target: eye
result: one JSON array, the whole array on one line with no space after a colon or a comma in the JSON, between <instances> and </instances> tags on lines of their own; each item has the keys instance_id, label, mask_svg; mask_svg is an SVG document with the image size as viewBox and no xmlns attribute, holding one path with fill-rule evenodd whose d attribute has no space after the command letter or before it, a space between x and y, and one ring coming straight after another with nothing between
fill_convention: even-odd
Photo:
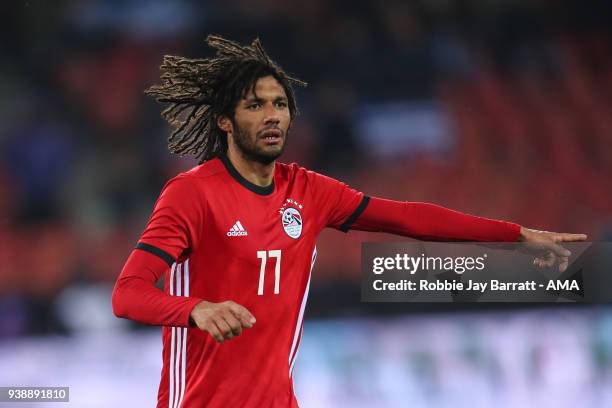
<instances>
[{"instance_id":1,"label":"eye","mask_svg":"<svg viewBox=\"0 0 612 408\"><path fill-rule=\"evenodd\" d=\"M250 110L254 110L258 109L261 105L260 103L257 102L247 105L247 109Z\"/></svg>"},{"instance_id":2,"label":"eye","mask_svg":"<svg viewBox=\"0 0 612 408\"><path fill-rule=\"evenodd\" d=\"M288 102L282 101L278 101L275 103L276 107L281 108L286 108L288 106L287 103Z\"/></svg>"}]
</instances>

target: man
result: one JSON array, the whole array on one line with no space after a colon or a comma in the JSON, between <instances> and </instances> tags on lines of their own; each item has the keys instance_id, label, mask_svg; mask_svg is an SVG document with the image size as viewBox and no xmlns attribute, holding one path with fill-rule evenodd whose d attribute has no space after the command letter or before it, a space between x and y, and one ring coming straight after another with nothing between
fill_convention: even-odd
<instances>
[{"instance_id":1,"label":"man","mask_svg":"<svg viewBox=\"0 0 612 408\"><path fill-rule=\"evenodd\" d=\"M166 55L162 68L162 83L146 91L160 102L171 104L162 114L176 128L169 140L170 151L179 154L191 153L200 158L200 165L170 180L163 189L145 231L125 265L113 292L113 310L117 316L163 327L163 368L157 407L296 407L291 374L298 350L312 267L316 258L315 240L323 228L381 231L424 239L490 241L526 241L543 250L537 265L567 267L569 252L556 242L585 240L585 235L534 231L512 223L467 215L427 203L399 202L377 198L370 198L340 182L294 165L285 165L275 161L283 152L292 120L298 112L292 86L306 84L289 76L267 56L258 39L248 47L211 35L207 43L218 50L215 58L194 60ZM158 290L154 283L165 274L165 291Z\"/></svg>"}]
</instances>

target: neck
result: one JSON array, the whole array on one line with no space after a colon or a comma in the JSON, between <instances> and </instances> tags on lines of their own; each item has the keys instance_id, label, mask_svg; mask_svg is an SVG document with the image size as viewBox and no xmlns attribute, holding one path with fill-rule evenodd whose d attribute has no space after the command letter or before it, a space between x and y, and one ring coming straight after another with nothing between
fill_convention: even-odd
<instances>
[{"instance_id":1,"label":"neck","mask_svg":"<svg viewBox=\"0 0 612 408\"><path fill-rule=\"evenodd\" d=\"M262 163L245 158L239 150L234 145L229 145L227 152L227 156L232 164L240 174L243 177L250 182L261 187L267 187L273 182L275 163L274 161L268 164Z\"/></svg>"}]
</instances>

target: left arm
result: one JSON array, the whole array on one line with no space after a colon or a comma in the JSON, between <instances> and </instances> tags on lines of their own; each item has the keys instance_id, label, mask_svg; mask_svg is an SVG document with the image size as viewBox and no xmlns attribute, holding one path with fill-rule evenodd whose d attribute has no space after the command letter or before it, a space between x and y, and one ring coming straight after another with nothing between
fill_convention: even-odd
<instances>
[{"instance_id":1,"label":"left arm","mask_svg":"<svg viewBox=\"0 0 612 408\"><path fill-rule=\"evenodd\" d=\"M371 198L366 208L349 228L358 230L386 232L420 239L440 241L525 242L529 250L537 254L533 264L539 267L549 267L558 262L560 271L564 271L568 267L570 251L560 245L559 242L570 242L583 241L587 239L586 234L575 234L540 231L526 228L514 223L470 215L429 203L413 202L404 202L375 198Z\"/></svg>"},{"instance_id":2,"label":"left arm","mask_svg":"<svg viewBox=\"0 0 612 408\"><path fill-rule=\"evenodd\" d=\"M514 242L519 241L521 228L518 224L475 216L442 207L434 204L418 202L404 202L372 197L364 211L355 221L350 228L357 230L384 232L426 240L445 241Z\"/></svg>"},{"instance_id":3,"label":"left arm","mask_svg":"<svg viewBox=\"0 0 612 408\"><path fill-rule=\"evenodd\" d=\"M558 243L565 242L583 241L587 239L586 234L574 234L539 231L523 227L515 223L470 215L429 203L396 201L373 197L367 197L343 183L314 172L307 172L316 193L325 225L346 232L350 229L366 231L385 232L424 240L441 241L517 242L521 241L526 243L525 248L530 252L536 254L535 265L541 267L550 267L559 261L559 268L562 272L567 268L570 252Z\"/></svg>"}]
</instances>

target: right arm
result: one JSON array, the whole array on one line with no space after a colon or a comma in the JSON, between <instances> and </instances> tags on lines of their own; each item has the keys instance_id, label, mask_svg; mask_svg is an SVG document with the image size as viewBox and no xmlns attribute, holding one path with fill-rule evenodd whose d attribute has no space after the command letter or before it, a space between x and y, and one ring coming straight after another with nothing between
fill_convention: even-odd
<instances>
[{"instance_id":1,"label":"right arm","mask_svg":"<svg viewBox=\"0 0 612 408\"><path fill-rule=\"evenodd\" d=\"M219 342L240 335L243 328L251 328L256 320L247 309L231 301L216 303L209 302L193 297L171 296L156 288L155 283L168 266L162 259L146 251L135 249L128 259L116 283L112 297L112 305L114 314L118 317L125 318L147 324L168 326L183 327L193 326L210 333Z\"/></svg>"},{"instance_id":2,"label":"right arm","mask_svg":"<svg viewBox=\"0 0 612 408\"><path fill-rule=\"evenodd\" d=\"M129 257L115 285L112 296L113 311L116 316L133 320L146 324L181 327L195 327L208 332L219 342L240 334L243 327L252 327L255 320L247 309L230 301L216 303L208 302L196 297L174 296L158 289L155 284L164 273L169 270L181 255L198 247L203 223L203 201L193 186L193 180L183 177L174 179L167 183L155 205L154 211L136 248Z\"/></svg>"},{"instance_id":3,"label":"right arm","mask_svg":"<svg viewBox=\"0 0 612 408\"><path fill-rule=\"evenodd\" d=\"M117 317L124 318L151 325L157 325L183 327L188 327L191 310L202 300L194 297L172 296L158 289L155 285L161 276L169 267L167 263L156 255L136 248L129 257L115 285L112 296L112 302L113 312Z\"/></svg>"}]
</instances>

